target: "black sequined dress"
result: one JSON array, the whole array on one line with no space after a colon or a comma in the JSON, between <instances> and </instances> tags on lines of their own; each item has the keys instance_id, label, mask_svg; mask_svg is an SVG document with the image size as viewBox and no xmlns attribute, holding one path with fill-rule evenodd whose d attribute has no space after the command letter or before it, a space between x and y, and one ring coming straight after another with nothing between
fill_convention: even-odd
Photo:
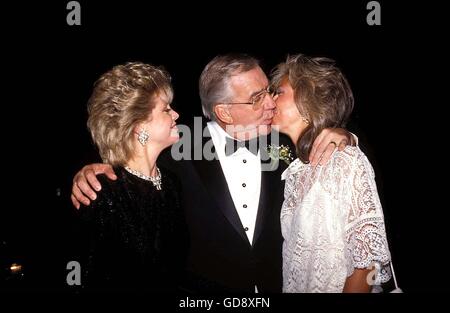
<instances>
[{"instance_id":1,"label":"black sequined dress","mask_svg":"<svg viewBox=\"0 0 450 313\"><path fill-rule=\"evenodd\" d=\"M98 198L87 207L81 207L80 214L84 227L83 232L86 239L84 246L83 261L81 265L82 275L82 286L88 289L92 288L97 289L133 289L159 291L176 291L183 274L187 248L187 233L184 216L180 204L180 187L176 177L166 170L161 169L162 181L162 190L157 190L153 183L128 173L122 166L114 168L118 178L115 182L110 180L103 175L97 176L103 188L98 194Z\"/></svg>"}]
</instances>

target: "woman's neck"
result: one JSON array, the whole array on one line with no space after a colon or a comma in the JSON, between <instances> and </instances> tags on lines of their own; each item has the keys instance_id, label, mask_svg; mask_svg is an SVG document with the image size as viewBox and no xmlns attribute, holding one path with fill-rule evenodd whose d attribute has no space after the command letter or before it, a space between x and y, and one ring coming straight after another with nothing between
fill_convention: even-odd
<instances>
[{"instance_id":1,"label":"woman's neck","mask_svg":"<svg viewBox=\"0 0 450 313\"><path fill-rule=\"evenodd\" d=\"M296 144L298 144L297 143L304 131L307 127L307 124L302 121L299 122L294 124L292 124L286 129L284 133L288 135L293 143Z\"/></svg>"},{"instance_id":2,"label":"woman's neck","mask_svg":"<svg viewBox=\"0 0 450 313\"><path fill-rule=\"evenodd\" d=\"M140 154L134 157L127 162L126 165L132 169L137 171L147 176L151 176L152 177L157 176L156 161L159 155L159 153L151 153L147 152L140 153Z\"/></svg>"}]
</instances>

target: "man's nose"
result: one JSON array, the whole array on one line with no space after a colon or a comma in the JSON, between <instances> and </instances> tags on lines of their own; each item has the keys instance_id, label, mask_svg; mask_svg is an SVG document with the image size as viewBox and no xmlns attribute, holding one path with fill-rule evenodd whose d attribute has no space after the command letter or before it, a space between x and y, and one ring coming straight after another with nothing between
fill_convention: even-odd
<instances>
[{"instance_id":1,"label":"man's nose","mask_svg":"<svg viewBox=\"0 0 450 313\"><path fill-rule=\"evenodd\" d=\"M267 110L272 110L276 108L276 104L274 100L271 96L267 96L269 97L266 97L266 102L265 100L264 108Z\"/></svg>"}]
</instances>

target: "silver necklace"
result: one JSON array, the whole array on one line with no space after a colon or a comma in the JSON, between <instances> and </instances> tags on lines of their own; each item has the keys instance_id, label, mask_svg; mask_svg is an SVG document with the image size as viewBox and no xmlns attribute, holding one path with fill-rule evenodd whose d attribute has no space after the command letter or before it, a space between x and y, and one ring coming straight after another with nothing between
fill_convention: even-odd
<instances>
[{"instance_id":1,"label":"silver necklace","mask_svg":"<svg viewBox=\"0 0 450 313\"><path fill-rule=\"evenodd\" d=\"M157 190L161 190L162 188L162 184L161 175L160 171L158 167L156 167L157 173L158 174L154 177L145 175L140 172L130 168L127 166L123 167L130 173L138 177L147 181L151 181L154 186L155 186Z\"/></svg>"}]
</instances>

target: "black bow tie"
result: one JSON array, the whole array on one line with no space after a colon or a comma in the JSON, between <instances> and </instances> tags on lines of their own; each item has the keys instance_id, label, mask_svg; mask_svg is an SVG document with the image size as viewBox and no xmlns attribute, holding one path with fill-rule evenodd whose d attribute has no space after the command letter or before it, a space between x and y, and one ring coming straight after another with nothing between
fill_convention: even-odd
<instances>
[{"instance_id":1,"label":"black bow tie","mask_svg":"<svg viewBox=\"0 0 450 313\"><path fill-rule=\"evenodd\" d=\"M238 141L233 139L229 137L226 137L225 154L227 156L231 155L236 152L240 147L245 148L256 156L258 155L258 151L259 145L258 138L250 139L252 140L242 141Z\"/></svg>"}]
</instances>

